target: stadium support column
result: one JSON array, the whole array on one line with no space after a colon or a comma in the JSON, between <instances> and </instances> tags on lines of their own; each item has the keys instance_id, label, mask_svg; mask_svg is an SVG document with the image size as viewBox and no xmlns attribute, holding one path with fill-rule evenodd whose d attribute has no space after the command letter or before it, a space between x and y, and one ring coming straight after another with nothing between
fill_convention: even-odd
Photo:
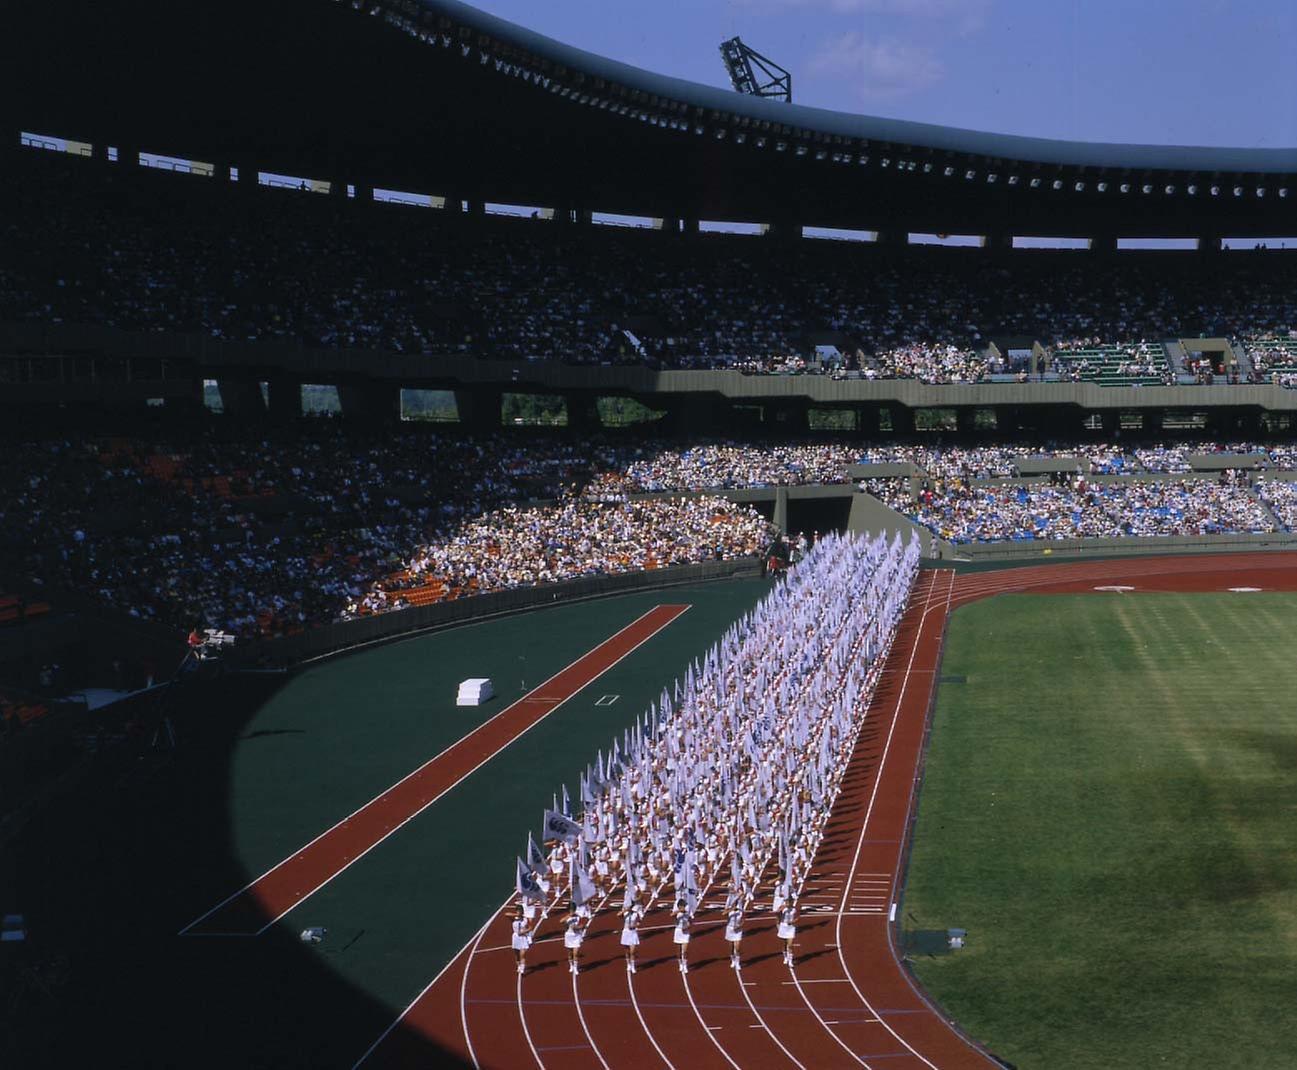
<instances>
[{"instance_id":1,"label":"stadium support column","mask_svg":"<svg viewBox=\"0 0 1297 1070\"><path fill-rule=\"evenodd\" d=\"M1146 409L1142 411L1142 434L1147 437L1160 437L1163 429L1164 410L1160 408Z\"/></svg>"},{"instance_id":2,"label":"stadium support column","mask_svg":"<svg viewBox=\"0 0 1297 1070\"><path fill-rule=\"evenodd\" d=\"M778 435L805 435L809 430L809 401L805 399L794 399L768 402L764 405L764 424L767 432Z\"/></svg>"},{"instance_id":3,"label":"stadium support column","mask_svg":"<svg viewBox=\"0 0 1297 1070\"><path fill-rule=\"evenodd\" d=\"M383 425L396 423L400 417L400 390L397 385L385 382L363 381L362 382L340 383L338 387L339 400L343 417L349 424Z\"/></svg>"},{"instance_id":4,"label":"stadium support column","mask_svg":"<svg viewBox=\"0 0 1297 1070\"><path fill-rule=\"evenodd\" d=\"M238 178L235 184L240 196L254 196L258 190L258 168L254 161L244 158L231 161L230 167L237 172Z\"/></svg>"},{"instance_id":5,"label":"stadium support column","mask_svg":"<svg viewBox=\"0 0 1297 1070\"><path fill-rule=\"evenodd\" d=\"M566 393L564 397L569 431L582 435L598 431L601 426L597 405L597 395L585 393Z\"/></svg>"},{"instance_id":6,"label":"stadium support column","mask_svg":"<svg viewBox=\"0 0 1297 1070\"><path fill-rule=\"evenodd\" d=\"M497 431L501 428L502 410L502 390L489 388L454 390L455 400L460 424L473 431L486 433Z\"/></svg>"},{"instance_id":7,"label":"stadium support column","mask_svg":"<svg viewBox=\"0 0 1297 1070\"><path fill-rule=\"evenodd\" d=\"M733 421L728 401L717 394L705 393L690 393L675 396L669 399L653 400L654 405L664 405L668 413L667 419L673 434L682 437L725 434L731 429Z\"/></svg>"},{"instance_id":8,"label":"stadium support column","mask_svg":"<svg viewBox=\"0 0 1297 1070\"><path fill-rule=\"evenodd\" d=\"M787 485L777 486L772 519L774 524L783 532L788 532L788 508L789 494Z\"/></svg>"},{"instance_id":9,"label":"stadium support column","mask_svg":"<svg viewBox=\"0 0 1297 1070\"><path fill-rule=\"evenodd\" d=\"M298 419L302 416L301 383L295 379L282 375L273 377L268 380L270 417L277 422L290 422Z\"/></svg>"},{"instance_id":10,"label":"stadium support column","mask_svg":"<svg viewBox=\"0 0 1297 1070\"><path fill-rule=\"evenodd\" d=\"M976 411L973 407L965 406L956 409L957 430L961 436L969 436L975 432L975 423Z\"/></svg>"},{"instance_id":11,"label":"stadium support column","mask_svg":"<svg viewBox=\"0 0 1297 1070\"><path fill-rule=\"evenodd\" d=\"M255 380L227 379L219 379L217 383L223 411L226 416L240 421L264 418L267 413L259 382Z\"/></svg>"},{"instance_id":12,"label":"stadium support column","mask_svg":"<svg viewBox=\"0 0 1297 1070\"><path fill-rule=\"evenodd\" d=\"M910 407L901 404L893 403L889 406L891 418L893 434L897 436L908 436L913 435L915 429L914 412Z\"/></svg>"}]
</instances>

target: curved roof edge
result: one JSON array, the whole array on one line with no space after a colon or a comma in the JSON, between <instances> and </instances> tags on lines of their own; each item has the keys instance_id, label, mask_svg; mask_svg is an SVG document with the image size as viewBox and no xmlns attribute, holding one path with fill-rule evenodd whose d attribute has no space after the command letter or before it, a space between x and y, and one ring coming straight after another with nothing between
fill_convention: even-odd
<instances>
[{"instance_id":1,"label":"curved roof edge","mask_svg":"<svg viewBox=\"0 0 1297 1070\"><path fill-rule=\"evenodd\" d=\"M422 6L557 63L633 88L706 108L840 136L1032 163L1095 168L1249 174L1297 174L1297 148L1256 149L1149 145L1069 141L984 132L910 121L854 114L770 100L660 74L570 46L456 0L418 0Z\"/></svg>"}]
</instances>

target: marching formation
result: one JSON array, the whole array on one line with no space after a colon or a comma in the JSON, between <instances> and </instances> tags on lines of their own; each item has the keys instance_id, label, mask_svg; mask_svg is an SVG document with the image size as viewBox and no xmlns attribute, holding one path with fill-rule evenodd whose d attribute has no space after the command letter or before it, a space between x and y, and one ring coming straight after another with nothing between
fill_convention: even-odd
<instances>
[{"instance_id":1,"label":"marching formation","mask_svg":"<svg viewBox=\"0 0 1297 1070\"><path fill-rule=\"evenodd\" d=\"M580 777L580 814L574 813L566 788L544 815L545 852L529 835L527 858L517 860L518 907L512 937L520 974L535 932L567 893L571 909L562 927L571 972L578 972L581 944L591 921L620 890L621 941L632 974L642 917L658 903L671 906L680 970L687 973L690 928L713 885L719 892L710 906L723 907L733 968L740 969L744 919L759 908L773 910L790 967L799 896L918 567L918 542L830 534L822 539L752 612L740 621L627 731Z\"/></svg>"}]
</instances>

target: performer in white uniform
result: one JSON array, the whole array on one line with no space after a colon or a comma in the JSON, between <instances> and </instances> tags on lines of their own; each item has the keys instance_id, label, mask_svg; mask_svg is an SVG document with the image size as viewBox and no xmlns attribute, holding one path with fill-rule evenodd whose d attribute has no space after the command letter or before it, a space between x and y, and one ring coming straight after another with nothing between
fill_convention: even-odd
<instances>
[{"instance_id":1,"label":"performer in white uniform","mask_svg":"<svg viewBox=\"0 0 1297 1070\"><path fill-rule=\"evenodd\" d=\"M628 973L636 973L635 962L636 950L640 941L638 930L641 914L639 906L632 906L626 915L619 943L624 947Z\"/></svg>"},{"instance_id":2,"label":"performer in white uniform","mask_svg":"<svg viewBox=\"0 0 1297 1070\"><path fill-rule=\"evenodd\" d=\"M691 920L687 912L684 901L677 901L675 909L677 919L673 935L673 942L678 948L680 972L685 975L688 971L688 948L690 940L690 932Z\"/></svg>"},{"instance_id":3,"label":"performer in white uniform","mask_svg":"<svg viewBox=\"0 0 1297 1070\"><path fill-rule=\"evenodd\" d=\"M515 953L517 964L517 972L522 975L525 971L525 957L532 941L530 924L524 915L523 909L520 904L512 925L511 945Z\"/></svg>"},{"instance_id":4,"label":"performer in white uniform","mask_svg":"<svg viewBox=\"0 0 1297 1070\"><path fill-rule=\"evenodd\" d=\"M740 948L742 937L743 914L740 910L735 909L731 911L727 918L725 933L725 939L731 943L732 952L731 957L731 965L734 970L741 970Z\"/></svg>"},{"instance_id":5,"label":"performer in white uniform","mask_svg":"<svg viewBox=\"0 0 1297 1070\"><path fill-rule=\"evenodd\" d=\"M779 938L784 941L784 963L791 968L793 964L793 944L796 934L796 907L790 903L781 913L777 934Z\"/></svg>"},{"instance_id":6,"label":"performer in white uniform","mask_svg":"<svg viewBox=\"0 0 1297 1070\"><path fill-rule=\"evenodd\" d=\"M578 974L580 952L584 937L584 932L581 916L574 912L568 915L564 937L564 945L567 950L570 970L571 974Z\"/></svg>"}]
</instances>

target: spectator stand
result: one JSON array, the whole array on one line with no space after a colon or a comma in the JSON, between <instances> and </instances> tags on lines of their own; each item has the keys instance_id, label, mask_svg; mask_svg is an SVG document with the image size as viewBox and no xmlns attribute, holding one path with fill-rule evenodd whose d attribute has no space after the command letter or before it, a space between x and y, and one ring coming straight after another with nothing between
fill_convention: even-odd
<instances>
[{"instance_id":1,"label":"spectator stand","mask_svg":"<svg viewBox=\"0 0 1297 1070\"><path fill-rule=\"evenodd\" d=\"M1164 347L1161 343L1098 344L1059 347L1051 354L1051 363L1060 378L1083 382L1092 382L1102 386L1145 386L1168 385L1175 381Z\"/></svg>"}]
</instances>

